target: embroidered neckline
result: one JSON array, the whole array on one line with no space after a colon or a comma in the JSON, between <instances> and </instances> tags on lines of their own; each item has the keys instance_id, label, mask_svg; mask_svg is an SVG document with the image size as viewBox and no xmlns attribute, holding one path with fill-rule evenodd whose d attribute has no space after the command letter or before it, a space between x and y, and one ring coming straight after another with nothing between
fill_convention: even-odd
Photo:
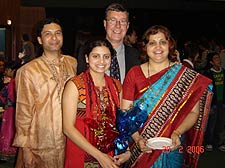
<instances>
[{"instance_id":1,"label":"embroidered neckline","mask_svg":"<svg viewBox=\"0 0 225 168\"><path fill-rule=\"evenodd\" d=\"M64 87L65 80L66 81L69 77L69 75L67 71L66 70L64 63L64 57L62 56L51 61L48 58L45 54L43 54L42 59L44 63L45 63L52 74L53 75L50 79L55 81L58 93L58 98L60 105L61 103L61 94Z\"/></svg>"}]
</instances>

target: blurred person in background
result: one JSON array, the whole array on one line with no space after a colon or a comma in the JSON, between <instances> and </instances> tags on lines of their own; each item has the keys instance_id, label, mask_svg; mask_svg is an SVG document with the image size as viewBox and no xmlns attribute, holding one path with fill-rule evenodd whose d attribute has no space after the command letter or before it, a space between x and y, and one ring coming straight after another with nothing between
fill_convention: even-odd
<instances>
[{"instance_id":1,"label":"blurred person in background","mask_svg":"<svg viewBox=\"0 0 225 168\"><path fill-rule=\"evenodd\" d=\"M16 98L15 79L15 75L17 70L20 66L21 65L16 62L11 62L7 64L6 63L4 74L4 80L3 80L5 85L3 89L1 90L0 95L0 107L1 105L3 111L1 128L0 135L0 160L14 162L16 154L17 154L17 148L12 146L15 133L15 112L16 106L15 108L16 102Z\"/></svg>"},{"instance_id":2,"label":"blurred person in background","mask_svg":"<svg viewBox=\"0 0 225 168\"><path fill-rule=\"evenodd\" d=\"M31 42L28 34L23 34L22 37L22 52L19 53L18 57L21 61L22 66L24 64L25 64L35 58L35 48L33 43Z\"/></svg>"},{"instance_id":3,"label":"blurred person in background","mask_svg":"<svg viewBox=\"0 0 225 168\"><path fill-rule=\"evenodd\" d=\"M124 44L131 47L137 47L136 45L138 37L137 34L136 28L134 26L130 25L124 38Z\"/></svg>"},{"instance_id":4,"label":"blurred person in background","mask_svg":"<svg viewBox=\"0 0 225 168\"><path fill-rule=\"evenodd\" d=\"M213 91L214 95L212 100L211 109L209 116L206 132L205 137L205 149L208 151L213 151L214 147L218 147L220 151L225 151L225 136L224 138L225 132L225 81L225 69L222 68L221 64L221 60L218 52L212 52L207 55L207 69L205 73L205 75L211 79L212 79L213 83Z\"/></svg>"}]
</instances>

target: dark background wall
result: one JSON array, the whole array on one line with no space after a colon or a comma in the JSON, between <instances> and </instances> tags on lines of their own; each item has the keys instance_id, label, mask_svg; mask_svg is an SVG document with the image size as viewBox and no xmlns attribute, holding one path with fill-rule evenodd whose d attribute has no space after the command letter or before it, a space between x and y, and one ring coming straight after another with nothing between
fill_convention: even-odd
<instances>
[{"instance_id":1,"label":"dark background wall","mask_svg":"<svg viewBox=\"0 0 225 168\"><path fill-rule=\"evenodd\" d=\"M122 3L127 5L127 7L132 8L138 8L157 9L179 9L181 8L185 10L194 9L198 10L199 8L204 9L214 9L216 8L222 10L223 6L220 5L224 3L224 0L138 0L88 0L21 0L21 5L24 6L35 6L56 7L63 7L84 8L103 8L109 4L109 3L116 2Z\"/></svg>"},{"instance_id":2,"label":"dark background wall","mask_svg":"<svg viewBox=\"0 0 225 168\"><path fill-rule=\"evenodd\" d=\"M172 0L168 1L162 0L153 1L147 0L122 0L118 1L104 0L95 0L91 1L83 0L66 0L62 1L58 0L22 0L21 4L25 6L44 6L46 10L46 17L55 17L59 18L63 25L64 29L64 42L63 51L67 54L74 55L76 48L76 40L77 32L81 30L90 32L94 35L105 36L105 31L103 26L104 12L105 7L112 2L120 2L129 8L130 12L130 19L131 23L138 27L138 34L140 38L144 31L150 26L156 24L161 24L167 26L171 31L176 39L181 42L187 39L200 38L203 36L207 36L208 38L217 37L215 38L225 39L225 24L224 20L225 12L225 2L219 1L193 0Z\"/></svg>"}]
</instances>

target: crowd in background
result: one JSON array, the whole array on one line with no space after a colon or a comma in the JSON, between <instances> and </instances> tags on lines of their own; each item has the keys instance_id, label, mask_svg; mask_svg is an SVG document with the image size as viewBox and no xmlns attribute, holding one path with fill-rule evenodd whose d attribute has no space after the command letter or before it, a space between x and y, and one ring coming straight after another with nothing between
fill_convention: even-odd
<instances>
[{"instance_id":1,"label":"crowd in background","mask_svg":"<svg viewBox=\"0 0 225 168\"><path fill-rule=\"evenodd\" d=\"M176 39L175 43L175 49L170 55L172 62L180 63L202 75L206 76L213 81L213 92L214 94L205 133L204 143L206 151L211 151L218 147L221 151L225 151L225 90L224 86L225 82L225 39L223 40L205 36L193 39ZM16 156L18 151L16 147L12 146L13 140L15 133L15 127L14 122L16 101L15 78L16 73L18 69L35 58L38 47L33 44L35 43L30 41L28 35L24 34L22 40L21 51L18 55L18 60L7 63L4 58L0 58L0 103L1 121L0 144L0 160L13 160ZM144 38L144 35L138 34L138 25L134 25L130 24L130 27L125 31L124 38L120 41L139 54L138 60L131 64L132 66L146 63L150 60L146 48L146 42ZM93 38L91 32L81 31L82 35L81 39L76 40L77 44L74 53L75 53L74 57L78 59L78 67L77 71L79 74L85 71L79 64L80 56L82 56L84 66L89 58L89 57L84 58L85 52L83 48L82 48L86 42ZM119 54L120 50L120 44L114 46L114 42L108 34L106 34L106 39L113 45L107 48L113 47ZM125 64L118 63L123 71L123 74L118 79L122 83L126 76L128 70L124 68ZM105 25L106 32L112 24L117 24L117 21L110 20L106 20ZM106 74L111 75L112 71L105 71ZM127 49L122 48L122 51Z\"/></svg>"}]
</instances>

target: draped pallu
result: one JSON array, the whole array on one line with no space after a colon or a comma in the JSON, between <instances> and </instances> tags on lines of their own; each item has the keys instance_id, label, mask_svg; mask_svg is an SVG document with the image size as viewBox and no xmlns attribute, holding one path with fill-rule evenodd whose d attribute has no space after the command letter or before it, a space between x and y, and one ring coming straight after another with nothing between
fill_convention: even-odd
<instances>
[{"instance_id":1,"label":"draped pallu","mask_svg":"<svg viewBox=\"0 0 225 168\"><path fill-rule=\"evenodd\" d=\"M147 120L143 119L143 124L135 122L133 125L138 125L141 136L147 139L155 137L170 137L173 131L178 128L178 127L189 113L198 101L200 102L199 115L195 124L189 131L185 133L184 148L187 146L202 146L204 131L208 117L209 110L212 96L211 87L211 80L200 74L179 64L174 64L153 84L142 89L141 91L144 92L141 97L134 101L134 107L139 109L137 116L147 115ZM147 168L153 165L158 158L162 154L162 150L155 150L151 153L142 153L136 144L131 144L130 149L132 154L129 161L127 162L125 167L140 167ZM199 152L191 153L187 153L184 149L184 164L190 165L196 168L199 156ZM133 129L128 134L130 135L137 130ZM119 129L120 131L120 138L124 130ZM118 124L120 123L121 115L117 120ZM140 121L140 117L138 117Z\"/></svg>"}]
</instances>

